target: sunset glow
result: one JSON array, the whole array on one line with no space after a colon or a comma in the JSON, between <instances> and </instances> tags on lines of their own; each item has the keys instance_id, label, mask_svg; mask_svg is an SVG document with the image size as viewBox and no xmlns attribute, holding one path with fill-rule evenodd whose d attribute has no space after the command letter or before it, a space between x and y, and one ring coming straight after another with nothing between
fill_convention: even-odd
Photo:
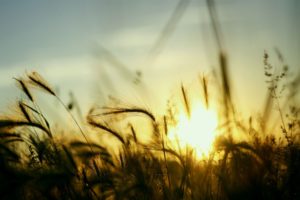
<instances>
[{"instance_id":1,"label":"sunset glow","mask_svg":"<svg viewBox=\"0 0 300 200\"><path fill-rule=\"evenodd\" d=\"M178 123L176 127L173 127L170 131L169 137L171 141L178 142L181 148L192 147L195 151L197 157L201 157L208 154L212 149L212 144L216 135L216 131L215 130L217 126L217 115L212 110L208 110L204 108L200 103L192 110L190 118L183 112L179 115L178 119Z\"/></svg>"}]
</instances>

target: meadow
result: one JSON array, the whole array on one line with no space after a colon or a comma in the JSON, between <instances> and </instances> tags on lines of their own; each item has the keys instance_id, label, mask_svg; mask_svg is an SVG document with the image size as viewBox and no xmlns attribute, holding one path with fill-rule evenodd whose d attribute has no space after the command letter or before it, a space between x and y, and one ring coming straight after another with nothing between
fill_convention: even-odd
<instances>
[{"instance_id":1,"label":"meadow","mask_svg":"<svg viewBox=\"0 0 300 200\"><path fill-rule=\"evenodd\" d=\"M162 199L211 200L300 199L300 113L299 94L300 76L290 71L281 53L277 50L272 54L265 52L261 58L266 81L265 85L268 89L265 106L261 108L259 114L253 113L246 117L240 115L240 109L232 94L232 79L228 71L227 56L222 43L213 1L207 1L213 29L219 52L219 69L208 76L204 75L199 77L199 90L194 91L182 84L177 97L181 103L170 104L163 115L157 115L148 108L137 106L130 106L117 102L99 107L92 107L86 116L81 115L80 106L76 101L64 102L50 84L37 72L31 72L14 79L20 90L20 98L14 104L12 113L0 115L0 199L6 200L13 199L64 199L68 200L83 199L104 199L157 200ZM59 123L51 121L46 110L40 105L38 99L41 94L57 101L57 113L61 113L60 107L64 108L64 120ZM199 101L204 111L197 113L191 97L194 92L199 92L203 98ZM209 118L203 117L203 113L215 106L215 117ZM159 41L170 35L168 28L176 25L172 24L167 26L164 34ZM196 149L198 144L204 145L200 152ZM146 132L149 136L148 140L143 139ZM183 109L183 114L177 111Z\"/></svg>"},{"instance_id":2,"label":"meadow","mask_svg":"<svg viewBox=\"0 0 300 200\"><path fill-rule=\"evenodd\" d=\"M121 105L106 106L99 109L91 108L83 123L79 121L75 111L77 105L63 102L49 83L36 72L28 73L23 77L15 78L23 96L15 105L15 112L1 116L0 125L0 199L163 199L300 199L300 149L299 136L300 132L299 107L297 96L299 77L290 78L288 67L284 62L281 54L277 52L277 61L282 64L275 71L268 53L263 55L264 70L269 94L266 105L262 110L260 116L254 115L245 120L238 115L239 108L235 107L231 95L230 79L226 73L226 56L220 52L220 73L214 77L213 82L221 83L216 87L209 87L206 77L201 77L199 85L202 89L203 101L207 108L213 101L218 102L218 125L215 130L219 133L213 140L212 148L207 154L199 157L191 146L181 146L170 140L170 129L179 123L175 107L171 105L164 116L155 116L149 109L138 107L125 107ZM42 111L35 97L38 92L51 96L65 108L66 117L74 127L67 124L52 124ZM139 124L129 121L130 116L142 118L149 124L150 140L144 142L141 138L144 132L137 132ZM180 91L186 118L190 119L192 111L189 89L181 85ZM126 127L120 130L114 124L124 122L128 123ZM219 97L210 96L210 90L218 90ZM209 134L201 132L201 121L199 121L199 134ZM89 137L93 134L107 137ZM273 120L270 115L277 116ZM188 128L185 134L189 134Z\"/></svg>"}]
</instances>

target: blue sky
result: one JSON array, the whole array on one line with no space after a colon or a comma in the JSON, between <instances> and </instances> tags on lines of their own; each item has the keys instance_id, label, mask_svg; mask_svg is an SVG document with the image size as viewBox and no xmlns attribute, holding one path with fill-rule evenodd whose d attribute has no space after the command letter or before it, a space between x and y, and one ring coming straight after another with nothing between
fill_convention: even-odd
<instances>
[{"instance_id":1,"label":"blue sky","mask_svg":"<svg viewBox=\"0 0 300 200\"><path fill-rule=\"evenodd\" d=\"M39 72L66 96L71 89L82 103L88 106L95 102L104 102L107 95L113 95L126 101L150 105L163 104L170 95L176 93L176 89L182 81L188 85L196 79L198 73L209 73L212 66L218 66L216 45L212 33L206 5L204 0L191 0L176 28L166 42L161 52L150 65L147 59L149 52L178 2L174 0L72 0L51 1L31 0L21 1L7 0L0 0L0 105L1 111L20 95L14 88L13 77L23 75L26 71L35 70ZM294 72L300 69L300 2L296 0L220 0L216 0L217 8L225 44L229 58L230 70L236 98L251 110L255 110L264 100L265 90L262 58L264 50L272 52L275 46L279 49ZM118 66L114 65L105 57L107 50L122 63ZM137 70L142 72L142 84L138 85L133 84Z\"/></svg>"}]
</instances>

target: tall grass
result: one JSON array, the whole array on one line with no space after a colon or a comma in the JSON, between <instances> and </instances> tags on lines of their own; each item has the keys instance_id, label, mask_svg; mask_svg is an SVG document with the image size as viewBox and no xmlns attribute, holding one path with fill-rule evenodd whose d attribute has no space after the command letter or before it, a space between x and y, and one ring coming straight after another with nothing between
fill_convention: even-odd
<instances>
[{"instance_id":1,"label":"tall grass","mask_svg":"<svg viewBox=\"0 0 300 200\"><path fill-rule=\"evenodd\" d=\"M240 110L234 106L231 94L231 81L228 71L228 57L226 56L213 0L207 0L212 25L219 52L219 72L214 81L221 84L218 90L210 86L206 76L200 78L206 107L209 109L216 97L210 96L210 90L217 90L221 98L219 114L223 119L218 128L219 136L215 139L213 151L207 157L200 159L196 157L193 149L189 147L175 147L168 137L170 128L176 124L176 112L170 107L164 116L156 116L148 109L137 107L105 107L99 112L93 110L86 118L87 123L79 124L71 111L73 104L66 105L47 82L36 71L16 80L26 98L15 103L18 111L9 116L1 116L0 121L0 199L129 199L152 199L225 200L238 199L300 199L300 108L296 98L300 83L299 76L291 80L287 77L288 69L280 52L275 51L282 67L279 73L270 62L269 54L265 53L263 58L264 70L269 90L266 105L262 110L262 119L251 115L248 121L240 118L234 113ZM38 89L55 98L66 109L82 138L75 136L66 125L60 124L66 135L53 126L41 110L35 98L33 89ZM151 141L141 140L143 133L132 123L126 128L120 130L104 119L109 116L120 121L128 121L127 116L138 114L150 121ZM164 42L185 9L188 1L181 1L155 46L152 57ZM192 108L190 104L188 88L181 85L181 95L187 115L191 116ZM111 136L108 140L89 138L91 134ZM279 113L274 113L271 108L274 103ZM270 116L278 116L274 121ZM282 91L287 91L284 96ZM238 137L233 132L238 133Z\"/></svg>"},{"instance_id":2,"label":"tall grass","mask_svg":"<svg viewBox=\"0 0 300 200\"><path fill-rule=\"evenodd\" d=\"M261 120L252 116L248 122L237 118L230 118L231 122L219 127L219 131L224 133L217 137L214 145L214 149L208 157L201 159L196 158L192 148L176 149L167 136L170 129L172 116L157 117L149 110L137 107L104 107L102 111L90 113L87 117L88 123L84 133L74 117L74 123L83 135L81 139L70 134L64 139L59 131L52 127L39 107L34 97L33 89L37 88L43 91L48 95L56 96L55 91L36 72L16 80L27 99L15 103L20 112L10 116L2 116L0 122L0 199L300 199L300 189L300 154L299 137L300 131L299 104L290 104L290 110L282 107L280 101L293 102L289 94L286 101L283 96L279 96L279 90L286 76L287 70L285 65L279 75L270 72L271 66L268 53L264 55L265 72L272 99L278 107L279 123L280 129L273 129L271 135L266 128L254 125ZM129 116L137 113L148 119L152 127L152 134L150 143L143 141L140 136L144 133L137 132L133 122L128 129L120 130L114 128L113 124L104 121L105 116L116 117L121 121ZM201 81L207 107L212 100L208 91L208 84L206 77L202 77ZM94 139L85 139L91 133L101 135L105 134L111 137L109 146L105 141ZM191 112L186 88L182 86L181 90L184 103L187 113ZM240 138L228 133L228 126L234 127L239 134L245 136ZM289 91L296 91L297 84L289 84L284 89ZM265 116L260 123L272 123ZM268 108L262 108L262 113L271 112ZM115 146L114 141L118 141L119 145ZM58 102L64 103L57 97Z\"/></svg>"}]
</instances>

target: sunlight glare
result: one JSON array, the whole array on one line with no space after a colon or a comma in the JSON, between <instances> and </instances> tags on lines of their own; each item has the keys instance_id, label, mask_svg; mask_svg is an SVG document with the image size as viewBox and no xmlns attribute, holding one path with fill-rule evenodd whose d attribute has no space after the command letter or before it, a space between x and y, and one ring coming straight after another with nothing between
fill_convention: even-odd
<instances>
[{"instance_id":1,"label":"sunlight glare","mask_svg":"<svg viewBox=\"0 0 300 200\"><path fill-rule=\"evenodd\" d=\"M206 110L200 103L192 110L190 118L183 112L178 116L178 122L177 126L172 128L170 131L169 137L171 141L179 143L180 147L184 148L187 146L192 147L195 151L197 157L207 156L212 149L212 145L216 135L216 131L215 130L217 126L218 122L216 113L211 110Z\"/></svg>"}]
</instances>

